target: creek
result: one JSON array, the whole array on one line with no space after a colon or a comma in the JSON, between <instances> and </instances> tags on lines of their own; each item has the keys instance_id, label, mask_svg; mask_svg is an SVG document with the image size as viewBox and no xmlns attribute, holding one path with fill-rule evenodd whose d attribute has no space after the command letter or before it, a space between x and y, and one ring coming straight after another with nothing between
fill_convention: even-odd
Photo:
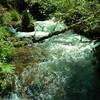
<instances>
[{"instance_id":1,"label":"creek","mask_svg":"<svg viewBox=\"0 0 100 100\"><path fill-rule=\"evenodd\" d=\"M15 87L15 88L14 92L10 93L9 97L2 99L5 100L92 100L93 91L93 85L95 76L94 73L94 69L95 65L93 63L94 58L93 55L92 49L95 47L94 42L82 36L75 34L73 31L69 30L62 34L57 35L49 38L41 42L37 43L33 43L28 47L33 50L31 54L31 61L35 60L35 63L27 65L23 69L20 73L21 74L16 74ZM37 28L38 31L42 29ZM50 30L44 29L49 32ZM82 42L81 40L82 37Z\"/></svg>"}]
</instances>

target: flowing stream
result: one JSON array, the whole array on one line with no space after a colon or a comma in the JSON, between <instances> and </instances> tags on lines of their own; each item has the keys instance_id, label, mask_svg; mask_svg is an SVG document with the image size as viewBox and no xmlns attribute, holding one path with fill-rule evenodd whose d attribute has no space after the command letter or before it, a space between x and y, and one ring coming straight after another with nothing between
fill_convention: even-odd
<instances>
[{"instance_id":1,"label":"flowing stream","mask_svg":"<svg viewBox=\"0 0 100 100\"><path fill-rule=\"evenodd\" d=\"M71 31L66 31L68 32L54 36L39 43L35 43L31 44L32 51L31 60L35 60L36 62L37 63L27 65L19 75L16 75L16 81L15 83L16 87L14 91L14 92L11 93L8 99L6 98L3 99L6 100L92 100L92 95L94 76L94 72L93 68L96 66L92 63L94 59L93 57L92 50L94 46L94 42L86 38L79 35L75 34ZM81 37L82 37L82 41L81 42Z\"/></svg>"}]
</instances>

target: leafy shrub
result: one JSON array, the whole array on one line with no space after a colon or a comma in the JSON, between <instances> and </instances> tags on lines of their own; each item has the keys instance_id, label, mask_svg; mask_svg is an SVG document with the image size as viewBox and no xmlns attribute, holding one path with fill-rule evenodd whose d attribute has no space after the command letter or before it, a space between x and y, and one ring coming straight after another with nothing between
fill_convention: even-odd
<instances>
[{"instance_id":1,"label":"leafy shrub","mask_svg":"<svg viewBox=\"0 0 100 100\"><path fill-rule=\"evenodd\" d=\"M68 1L64 1L62 11L59 10L59 5L58 7L58 11L56 12L60 11L58 12L63 13L63 16L61 16L61 13L60 15L58 14L60 16L64 18L62 19L64 19L66 24L69 26L75 24L72 28L76 30L81 30L78 32L83 31L83 33L88 33L88 32L92 34L93 33L94 35L97 31L96 32L98 26L100 30L100 15L99 17L100 9L99 11L100 7L100 3L99 5L98 2L94 1L92 1L80 0L82 1L78 0L77 1L71 0L66 0ZM99 29L98 32L100 31Z\"/></svg>"},{"instance_id":2,"label":"leafy shrub","mask_svg":"<svg viewBox=\"0 0 100 100\"><path fill-rule=\"evenodd\" d=\"M8 92L10 90L6 89L9 87L11 90L11 87L14 81L14 69L15 69L11 64L7 64L10 62L11 55L12 56L14 51L12 50L14 50L13 46L10 41L9 39L8 41L8 37L11 35L6 31L5 27L0 27L0 94L2 94L6 92L4 91Z\"/></svg>"},{"instance_id":3,"label":"leafy shrub","mask_svg":"<svg viewBox=\"0 0 100 100\"><path fill-rule=\"evenodd\" d=\"M3 92L1 91L7 88L9 85L14 84L12 83L14 80L14 71L15 67L11 66L13 65L0 63L0 90L1 90L0 92Z\"/></svg>"},{"instance_id":4,"label":"leafy shrub","mask_svg":"<svg viewBox=\"0 0 100 100\"><path fill-rule=\"evenodd\" d=\"M14 90L14 86L15 74L14 76L15 71L15 67L10 64L2 63L0 63L0 93L1 97L0 95L1 99L3 96L4 98L6 94L7 96L11 91L12 93L13 88Z\"/></svg>"},{"instance_id":5,"label":"leafy shrub","mask_svg":"<svg viewBox=\"0 0 100 100\"><path fill-rule=\"evenodd\" d=\"M2 18L2 21L4 25L8 25L12 22L10 21L18 21L16 22L20 21L20 15L14 8L13 10L7 11L5 12Z\"/></svg>"},{"instance_id":6,"label":"leafy shrub","mask_svg":"<svg viewBox=\"0 0 100 100\"><path fill-rule=\"evenodd\" d=\"M13 53L14 49L12 43L8 40L8 36L11 35L4 29L6 28L2 27L0 29L0 61L4 62L8 62L10 60L11 56Z\"/></svg>"}]
</instances>

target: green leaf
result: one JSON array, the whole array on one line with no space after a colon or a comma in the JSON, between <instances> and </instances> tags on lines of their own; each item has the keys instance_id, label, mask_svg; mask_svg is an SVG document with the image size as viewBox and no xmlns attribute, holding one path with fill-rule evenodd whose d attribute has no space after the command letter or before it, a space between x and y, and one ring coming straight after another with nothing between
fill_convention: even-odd
<instances>
[{"instance_id":1,"label":"green leaf","mask_svg":"<svg viewBox=\"0 0 100 100\"><path fill-rule=\"evenodd\" d=\"M8 73L11 74L15 72L15 67L13 65L9 64L2 64L0 67L1 70L0 73L4 74Z\"/></svg>"}]
</instances>

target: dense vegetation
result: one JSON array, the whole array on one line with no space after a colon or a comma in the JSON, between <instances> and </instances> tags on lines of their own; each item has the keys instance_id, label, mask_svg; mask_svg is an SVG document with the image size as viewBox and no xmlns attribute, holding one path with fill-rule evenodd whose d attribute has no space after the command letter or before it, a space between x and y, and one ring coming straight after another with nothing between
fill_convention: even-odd
<instances>
[{"instance_id":1,"label":"dense vegetation","mask_svg":"<svg viewBox=\"0 0 100 100\"><path fill-rule=\"evenodd\" d=\"M54 20L57 21L63 21L67 26L71 26L71 29L75 31L77 33L83 35L88 38L94 40L92 39L99 40L100 38L100 1L98 0L0 0L0 94L4 93L7 88L11 88L14 81L14 72L15 68L11 63L12 59L12 55L13 57L15 51L15 47L22 46L22 44L25 44L26 40L25 42L20 44L16 38L13 42L12 40L11 42L11 37L12 37L10 33L8 33L7 28L8 26L12 26L18 30L23 31L34 31L34 21L39 20L45 20L50 19L53 17L57 18ZM99 61L100 57L100 45L99 45L95 48L95 52L94 55L95 55L98 62L98 66L100 65ZM14 43L15 43L14 41L17 41L15 45Z\"/></svg>"},{"instance_id":2,"label":"dense vegetation","mask_svg":"<svg viewBox=\"0 0 100 100\"><path fill-rule=\"evenodd\" d=\"M9 35L10 35L5 29L5 27L0 27L0 94L4 93L5 94L7 92L9 92L4 90L6 90L9 86L9 89L8 90L10 89L11 90L10 88L11 88L12 83L13 85L14 79L14 71L15 67L14 69L13 65L9 64L11 60L13 53L14 48L12 44L8 39Z\"/></svg>"},{"instance_id":3,"label":"dense vegetation","mask_svg":"<svg viewBox=\"0 0 100 100\"><path fill-rule=\"evenodd\" d=\"M87 36L92 38L96 38L98 36L100 29L100 15L99 17L100 9L100 4L99 0L65 0L53 0L55 1L49 0L20 0L16 0L12 2L9 0L7 0L5 4L9 6L9 9L17 9L15 10L9 10L11 11L5 13L4 16L4 20L6 15L7 16L8 16L4 23L8 23L10 24L9 20L14 21L19 21L20 26L21 25L21 21L22 19L22 30L26 28L27 30L23 30L26 31L30 28L27 29L27 27L33 27L32 24L30 25L30 21L32 23L32 20L34 23L34 20L32 19L39 20L44 20L50 18L55 17L59 20L63 21L67 24L65 25L71 26L72 24L72 29L73 29L77 32L81 34L85 34ZM26 23L23 24L23 22L24 22ZM29 12L26 11L29 10ZM3 1L2 3L4 4Z\"/></svg>"}]
</instances>

